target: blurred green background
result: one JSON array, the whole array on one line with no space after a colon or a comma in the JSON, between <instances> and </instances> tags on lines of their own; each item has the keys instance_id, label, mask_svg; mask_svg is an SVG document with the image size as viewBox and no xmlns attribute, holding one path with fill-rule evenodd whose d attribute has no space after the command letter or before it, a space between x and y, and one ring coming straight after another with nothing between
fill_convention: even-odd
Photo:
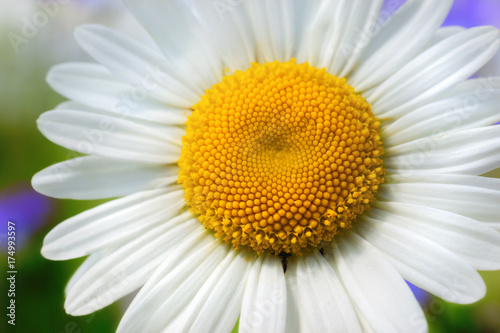
<instances>
[{"instance_id":1,"label":"blurred green background","mask_svg":"<svg viewBox=\"0 0 500 333\"><path fill-rule=\"evenodd\" d=\"M44 235L56 224L99 203L94 201L53 200L34 193L30 186L30 179L37 172L50 165L77 155L48 141L36 129L36 119L43 112L53 108L64 99L52 91L45 82L45 74L52 65L67 61L91 61L78 47L72 36L73 27L83 23L101 23L141 38L143 33L127 12L119 0L61 0L45 22L41 16L33 31L23 30L41 12L46 12L44 6L50 1L20 0L0 0L0 206L1 242L0 255L1 267L7 267L5 232L8 218L16 222L18 242L16 253L16 326L14 330L8 325L4 310L8 305L6 277L6 269L2 269L4 276L0 282L2 314L0 332L50 332L55 333L114 332L130 297L114 304L92 315L81 317L72 317L64 313L64 288L67 282L82 260L55 262L44 259L40 254ZM465 306L454 305L425 295L420 295L432 332L500 332L500 272L482 273L488 287L488 295L476 304ZM457 0L447 23L468 26L483 24L495 25L500 28L500 0ZM481 75L500 74L500 55L497 59L482 70ZM387 6L393 6L401 1L388 1ZM31 32L28 39L25 32Z\"/></svg>"}]
</instances>

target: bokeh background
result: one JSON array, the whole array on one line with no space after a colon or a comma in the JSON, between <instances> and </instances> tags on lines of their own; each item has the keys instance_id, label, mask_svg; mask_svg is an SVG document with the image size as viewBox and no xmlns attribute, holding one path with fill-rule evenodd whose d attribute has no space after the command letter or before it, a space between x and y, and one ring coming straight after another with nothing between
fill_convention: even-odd
<instances>
[{"instance_id":1,"label":"bokeh background","mask_svg":"<svg viewBox=\"0 0 500 333\"><path fill-rule=\"evenodd\" d=\"M2 270L0 283L1 315L0 332L80 333L85 332L113 332L116 328L120 318L130 299L126 298L94 314L82 317L72 317L64 313L64 288L67 282L82 260L55 262L44 259L40 254L44 235L56 224L82 211L98 205L98 201L55 200L39 195L31 189L30 178L38 171L54 163L75 157L74 153L49 142L36 129L36 119L43 112L51 109L64 100L51 90L45 82L45 74L52 65L68 61L93 61L78 48L72 36L74 27L84 23L100 23L126 33L144 41L149 38L126 10L120 0L0 0L0 259ZM448 303L433 297L418 289L414 289L428 318L431 332L473 332L500 333L500 272L482 273L488 288L488 293L484 299L473 305L462 306ZM456 0L445 25L458 25L469 27L480 25L493 25L500 29L500 0ZM16 292L16 326L14 331L7 323L5 312L8 303L6 277L7 256L6 233L8 220L15 221L17 229L16 260L17 271ZM500 53L493 61L480 71L479 76L500 76ZM390 12L402 4L404 0L386 0L385 9Z\"/></svg>"}]
</instances>

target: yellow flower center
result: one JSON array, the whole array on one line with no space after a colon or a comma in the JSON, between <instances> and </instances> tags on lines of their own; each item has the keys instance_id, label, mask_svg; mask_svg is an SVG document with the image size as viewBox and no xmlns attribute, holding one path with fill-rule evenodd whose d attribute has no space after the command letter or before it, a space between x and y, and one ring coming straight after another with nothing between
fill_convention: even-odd
<instances>
[{"instance_id":1,"label":"yellow flower center","mask_svg":"<svg viewBox=\"0 0 500 333\"><path fill-rule=\"evenodd\" d=\"M320 247L336 235L349 228L358 215L367 209L383 179L382 159L383 147L379 132L380 124L371 111L370 105L343 80L306 64L299 65L293 60L285 63L252 64L251 68L227 77L207 91L200 102L193 107L194 112L187 121L187 133L183 140L179 181L185 189L185 199L191 210L207 228L236 248L248 247L259 253L266 252L273 254L301 254L307 248Z\"/></svg>"}]
</instances>

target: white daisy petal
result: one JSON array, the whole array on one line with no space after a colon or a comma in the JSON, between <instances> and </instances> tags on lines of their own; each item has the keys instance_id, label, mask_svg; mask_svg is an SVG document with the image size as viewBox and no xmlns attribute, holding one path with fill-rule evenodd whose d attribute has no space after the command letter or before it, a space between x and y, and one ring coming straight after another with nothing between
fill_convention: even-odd
<instances>
[{"instance_id":1,"label":"white daisy petal","mask_svg":"<svg viewBox=\"0 0 500 333\"><path fill-rule=\"evenodd\" d=\"M94 113L70 110L54 110L42 114L38 120L39 130L50 140L66 148L85 154L90 154L105 157L149 163L174 163L179 159L181 147L181 138L186 131L177 127L146 123L124 119L105 113Z\"/></svg>"},{"instance_id":2,"label":"white daisy petal","mask_svg":"<svg viewBox=\"0 0 500 333\"><path fill-rule=\"evenodd\" d=\"M255 260L249 258L249 253L231 250L226 258L217 267L198 292L187 309L183 318L184 322L181 331L202 332L230 332L235 325L239 315L248 274L249 269Z\"/></svg>"},{"instance_id":3,"label":"white daisy petal","mask_svg":"<svg viewBox=\"0 0 500 333\"><path fill-rule=\"evenodd\" d=\"M372 33L367 36L363 35L366 40L358 52L362 52L359 69L354 70L349 81L358 91L365 91L386 79L400 68L407 64L422 49L426 46L446 17L453 2L452 0L444 0L437 2L433 0L415 0L406 2L376 33ZM411 36L411 42L408 42L408 36ZM390 57L391 61L387 61Z\"/></svg>"},{"instance_id":4,"label":"white daisy petal","mask_svg":"<svg viewBox=\"0 0 500 333\"><path fill-rule=\"evenodd\" d=\"M65 288L65 295L67 295L69 291L73 288L74 284L84 276L90 270L94 267L95 264L102 260L118 248L117 246L110 246L103 249L97 251L88 256L72 275Z\"/></svg>"},{"instance_id":5,"label":"white daisy petal","mask_svg":"<svg viewBox=\"0 0 500 333\"><path fill-rule=\"evenodd\" d=\"M373 329L368 321L364 316L359 313L358 312L358 316L360 324L362 328L362 332L365 333L375 333L374 329Z\"/></svg>"},{"instance_id":6,"label":"white daisy petal","mask_svg":"<svg viewBox=\"0 0 500 333\"><path fill-rule=\"evenodd\" d=\"M168 251L191 234L203 232L202 228L196 219L189 220L192 216L189 211L149 231L120 247L89 268L87 272L76 281L71 282L72 288L67 291L65 307L67 313L73 315L85 315L100 309L135 290L144 284L150 275L168 255Z\"/></svg>"},{"instance_id":7,"label":"white daisy petal","mask_svg":"<svg viewBox=\"0 0 500 333\"><path fill-rule=\"evenodd\" d=\"M100 110L105 110L119 115L124 118L141 119L168 124L184 124L191 112L187 109L166 105L162 102L153 99L148 96L148 92L140 87L134 87L120 81L101 65L85 63L66 63L61 65L53 66L47 76L47 80L51 87L65 97L84 105Z\"/></svg>"},{"instance_id":8,"label":"white daisy petal","mask_svg":"<svg viewBox=\"0 0 500 333\"><path fill-rule=\"evenodd\" d=\"M305 2L300 0L290 0L289 2L293 8L293 24L288 28L293 40L293 48L292 55L297 61L300 64L307 62L315 66L317 63L317 59L321 44L325 40L324 36L327 35L333 36L329 31L325 31L324 26L332 21L323 17L324 24L316 24L320 13L320 6L330 7L330 1L314 0ZM334 12L336 10L329 7L329 10ZM320 26L324 28L322 30Z\"/></svg>"},{"instance_id":9,"label":"white daisy petal","mask_svg":"<svg viewBox=\"0 0 500 333\"><path fill-rule=\"evenodd\" d=\"M180 316L206 281L227 255L229 248L217 240L207 232L200 234L196 237L184 240L178 247L174 249L148 280L128 308L117 330L118 333L145 331L158 332L171 326L173 321ZM148 312L148 316L143 315Z\"/></svg>"},{"instance_id":10,"label":"white daisy petal","mask_svg":"<svg viewBox=\"0 0 500 333\"><path fill-rule=\"evenodd\" d=\"M447 26L440 28L434 35L427 45L427 48L430 48L442 41L452 36L462 32L466 29L465 28L460 26Z\"/></svg>"},{"instance_id":11,"label":"white daisy petal","mask_svg":"<svg viewBox=\"0 0 500 333\"><path fill-rule=\"evenodd\" d=\"M339 7L337 2L333 1L310 1L309 3L315 7L306 6L302 11L304 13L303 30L303 35L300 36L300 42L306 45L297 49L295 53L298 63L308 62L312 65L319 67L326 67L326 65L336 51L337 44L339 43L340 35L338 31L339 22L331 17L339 16L338 11ZM322 62L325 65L321 66Z\"/></svg>"},{"instance_id":12,"label":"white daisy petal","mask_svg":"<svg viewBox=\"0 0 500 333\"><path fill-rule=\"evenodd\" d=\"M296 259L297 263L290 266L290 270L286 275L287 281L291 279L296 279L297 288L289 288L299 305L300 311L300 332L325 332L329 331L336 332L361 332L361 328L357 318L356 313L350 300L336 273L320 253L316 250L310 255Z\"/></svg>"},{"instance_id":13,"label":"white daisy petal","mask_svg":"<svg viewBox=\"0 0 500 333\"><path fill-rule=\"evenodd\" d=\"M431 104L454 98L460 98L460 96L467 96L472 91L476 91L478 92L475 98L467 99L461 99L460 105L465 105L469 108L474 108L476 104L478 104L483 101L490 99L500 87L500 77L490 77L488 78L483 78L469 79L456 85L452 88L444 91L434 96L416 102L412 108L408 109L404 108L397 111L393 110L392 115L393 121L404 116L408 113L420 108L424 108L429 104ZM457 103L456 107L460 107Z\"/></svg>"},{"instance_id":14,"label":"white daisy petal","mask_svg":"<svg viewBox=\"0 0 500 333\"><path fill-rule=\"evenodd\" d=\"M286 0L267 1L265 0L258 0L251 3L254 5L260 3L261 6L265 8L265 15L267 16L268 32L272 42L267 46L272 48L274 55L274 59L283 62L289 61L293 55L292 53L295 46L294 23L297 7L297 2ZM256 24L260 27L262 24L259 22ZM257 28L255 25L253 29Z\"/></svg>"},{"instance_id":15,"label":"white daisy petal","mask_svg":"<svg viewBox=\"0 0 500 333\"><path fill-rule=\"evenodd\" d=\"M280 0L270 1L260 0L246 2L240 5L244 6L251 24L255 39L257 42L255 51L259 62L271 62L277 60L282 62L291 60L294 43L294 26L293 22L295 11L296 1Z\"/></svg>"},{"instance_id":16,"label":"white daisy petal","mask_svg":"<svg viewBox=\"0 0 500 333\"><path fill-rule=\"evenodd\" d=\"M471 28L452 36L420 54L382 83L373 89L363 94L371 104L376 115L382 119L391 119L396 115L410 110L417 104L442 92L468 78L491 59L496 52L500 43L499 37L500 33L497 29L490 27Z\"/></svg>"},{"instance_id":17,"label":"white daisy petal","mask_svg":"<svg viewBox=\"0 0 500 333\"><path fill-rule=\"evenodd\" d=\"M159 0L146 3L140 0L125 0L125 3L136 18L150 33L168 60L172 62L178 68L189 73L189 79L193 80L203 91L221 80L223 72L220 57L215 49L208 44L209 38L207 32L203 27L186 1L182 0Z\"/></svg>"},{"instance_id":18,"label":"white daisy petal","mask_svg":"<svg viewBox=\"0 0 500 333\"><path fill-rule=\"evenodd\" d=\"M47 75L47 82L53 89L65 97L87 105L110 110L115 110L119 101L121 96L124 96L132 91L132 87L125 83L121 82L107 69L103 66L98 64L73 62L75 63L65 63L52 67Z\"/></svg>"},{"instance_id":19,"label":"white daisy petal","mask_svg":"<svg viewBox=\"0 0 500 333\"><path fill-rule=\"evenodd\" d=\"M477 91L477 95L476 98L481 101L491 98L496 91L500 89L500 77L491 76L491 77L476 78L467 80L446 91L439 95L436 101L453 97L464 95L472 91ZM477 101L464 101L462 102L473 105ZM488 93L484 92L487 91Z\"/></svg>"},{"instance_id":20,"label":"white daisy petal","mask_svg":"<svg viewBox=\"0 0 500 333\"><path fill-rule=\"evenodd\" d=\"M45 237L42 252L43 256L52 260L66 260L85 256L109 246L127 241L139 234L147 231L152 228L173 218L185 205L182 188L177 186L166 189L154 190L138 193L106 203L77 215L59 224Z\"/></svg>"},{"instance_id":21,"label":"white daisy petal","mask_svg":"<svg viewBox=\"0 0 500 333\"><path fill-rule=\"evenodd\" d=\"M73 100L69 100L58 104L54 110L60 110L79 111L91 113L102 114L119 117L124 119L128 119L142 123L151 124L158 123L168 125L185 125L187 119L192 113L192 111L187 109L177 109L164 105L159 109L143 108L138 105L140 104L134 105L131 104L127 106L129 107L122 110L117 109L113 110L103 108L103 104L98 107L89 106Z\"/></svg>"},{"instance_id":22,"label":"white daisy petal","mask_svg":"<svg viewBox=\"0 0 500 333\"><path fill-rule=\"evenodd\" d=\"M107 67L113 74L129 83L134 89L136 94L147 94L167 104L181 108L189 108L199 101L199 95L193 92L188 80L179 81L165 73L165 69L172 65L162 56L144 45L105 27L93 24L89 24L75 29L75 37L83 49L99 62Z\"/></svg>"},{"instance_id":23,"label":"white daisy petal","mask_svg":"<svg viewBox=\"0 0 500 333\"><path fill-rule=\"evenodd\" d=\"M414 297L410 289L401 276L395 269L375 247L357 235L350 233L342 236L336 243L331 257L328 252L324 255L336 272L360 315L367 321L374 332L386 333L407 332L427 332L427 325L423 311Z\"/></svg>"},{"instance_id":24,"label":"white daisy petal","mask_svg":"<svg viewBox=\"0 0 500 333\"><path fill-rule=\"evenodd\" d=\"M376 22L383 2L383 0L374 0L370 1L362 0L340 0L336 4L335 17L330 16L330 19L335 26L334 31L334 36L324 36L323 47L334 41L336 45L330 44L327 52L322 52L322 57L319 61L318 67L326 67L328 72L341 77L345 77L357 63L358 59L362 56L364 48L369 38L374 34ZM323 11L321 15L328 15L328 11Z\"/></svg>"},{"instance_id":25,"label":"white daisy petal","mask_svg":"<svg viewBox=\"0 0 500 333\"><path fill-rule=\"evenodd\" d=\"M101 109L99 109L73 101L69 100L70 101L66 101L62 102L55 107L54 110L74 110L88 112L92 113L105 112L105 110Z\"/></svg>"},{"instance_id":26,"label":"white daisy petal","mask_svg":"<svg viewBox=\"0 0 500 333\"><path fill-rule=\"evenodd\" d=\"M283 267L281 261L278 257L274 256L261 255L252 267L250 271L245 290L242 304L241 315L239 323L239 333L246 333L255 332L262 333L284 333L286 322L286 308L287 300L285 276L283 272Z\"/></svg>"},{"instance_id":27,"label":"white daisy petal","mask_svg":"<svg viewBox=\"0 0 500 333\"><path fill-rule=\"evenodd\" d=\"M465 263L450 251L423 237L406 230L400 226L382 222L365 216L357 225L356 232L377 248L384 252L391 263L402 275L409 282L447 301L462 304L470 304L482 298L487 290L480 275L469 265Z\"/></svg>"},{"instance_id":28,"label":"white daisy petal","mask_svg":"<svg viewBox=\"0 0 500 333\"><path fill-rule=\"evenodd\" d=\"M301 333L302 323L304 320L301 315L302 309L300 305L300 301L298 297L297 292L302 286L296 275L289 272L297 272L296 266L297 262L296 258L292 258L288 263L287 273L285 274L286 281L287 307L286 312L286 325L285 332L290 333Z\"/></svg>"},{"instance_id":29,"label":"white daisy petal","mask_svg":"<svg viewBox=\"0 0 500 333\"><path fill-rule=\"evenodd\" d=\"M440 135L478 127L492 125L500 121L500 112L498 112L498 106L500 103L500 89L482 88L479 84L474 90L429 104L408 113L400 117L383 129L384 143L388 146L393 146L401 144L421 138Z\"/></svg>"},{"instance_id":30,"label":"white daisy petal","mask_svg":"<svg viewBox=\"0 0 500 333\"><path fill-rule=\"evenodd\" d=\"M124 163L120 160L102 158L91 156L77 158L53 165L37 173L32 180L33 188L40 193L57 198L86 200L91 199L100 199L124 196L143 190L164 187L177 182L179 169L177 165L164 165L137 163Z\"/></svg>"},{"instance_id":31,"label":"white daisy petal","mask_svg":"<svg viewBox=\"0 0 500 333\"><path fill-rule=\"evenodd\" d=\"M306 8L300 11L305 13L302 28L304 32L300 42L306 46L296 49L297 59L301 63L306 61L319 68L327 68L330 73L344 77L355 64L361 54L360 49L365 41L365 37L372 34L381 5L382 1L371 1L369 5L362 1L345 1L312 1L306 6L311 8L309 13Z\"/></svg>"},{"instance_id":32,"label":"white daisy petal","mask_svg":"<svg viewBox=\"0 0 500 333\"><path fill-rule=\"evenodd\" d=\"M237 70L243 70L249 67L250 63L257 61L255 53L255 40L250 22L243 3L237 2L227 2L219 0L212 1L196 0L192 0L193 4L203 26L211 31L210 36L212 39L216 49L220 50L221 57L228 68L225 72L233 72Z\"/></svg>"},{"instance_id":33,"label":"white daisy petal","mask_svg":"<svg viewBox=\"0 0 500 333\"><path fill-rule=\"evenodd\" d=\"M431 174L401 174L388 176L388 181L381 189L378 197L384 201L390 201L410 203L436 208L472 218L479 221L489 222L497 220L500 215L500 179L482 177L461 175Z\"/></svg>"},{"instance_id":34,"label":"white daisy petal","mask_svg":"<svg viewBox=\"0 0 500 333\"><path fill-rule=\"evenodd\" d=\"M484 223L484 224L493 229L499 232L500 232L500 222L488 222Z\"/></svg>"},{"instance_id":35,"label":"white daisy petal","mask_svg":"<svg viewBox=\"0 0 500 333\"><path fill-rule=\"evenodd\" d=\"M374 208L368 215L377 219L403 227L429 239L441 245L454 253L461 259L473 267L479 270L496 270L500 269L500 234L493 232L488 226L466 217L438 209L412 204L392 202L385 202L377 201Z\"/></svg>"},{"instance_id":36,"label":"white daisy petal","mask_svg":"<svg viewBox=\"0 0 500 333\"><path fill-rule=\"evenodd\" d=\"M120 81L115 77L102 65L87 63L65 63L52 67L47 76L47 82L53 89L65 97L92 106L112 110L117 108L121 96L125 96L132 91L132 87Z\"/></svg>"},{"instance_id":37,"label":"white daisy petal","mask_svg":"<svg viewBox=\"0 0 500 333\"><path fill-rule=\"evenodd\" d=\"M449 173L475 175L483 174L496 168L500 163L500 126L491 126L487 127L476 128L428 138L424 138L387 148L384 163L387 171L391 173L427 172L438 173Z\"/></svg>"}]
</instances>

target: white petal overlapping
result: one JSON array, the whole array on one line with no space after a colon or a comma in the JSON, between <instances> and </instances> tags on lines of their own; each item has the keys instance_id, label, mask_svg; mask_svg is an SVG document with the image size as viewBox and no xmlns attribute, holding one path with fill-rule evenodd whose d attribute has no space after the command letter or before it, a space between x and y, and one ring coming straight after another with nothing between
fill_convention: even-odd
<instances>
[{"instance_id":1,"label":"white petal overlapping","mask_svg":"<svg viewBox=\"0 0 500 333\"><path fill-rule=\"evenodd\" d=\"M179 168L175 164L166 165L131 162L125 163L121 160L104 158L92 156L84 156L53 165L41 171L35 175L32 182L34 189L40 193L56 198L86 200L91 199L101 199L125 196L144 190L167 187L177 181Z\"/></svg>"},{"instance_id":2,"label":"white petal overlapping","mask_svg":"<svg viewBox=\"0 0 500 333\"><path fill-rule=\"evenodd\" d=\"M250 268L256 260L247 253L233 250L229 252L226 258L217 266L212 274L207 278L205 282L184 312L182 324L177 330L184 332L184 331L199 332L203 331L212 332L230 332L235 325L239 316L246 283Z\"/></svg>"},{"instance_id":3,"label":"white petal overlapping","mask_svg":"<svg viewBox=\"0 0 500 333\"><path fill-rule=\"evenodd\" d=\"M381 199L390 202L396 202L411 203L443 210L468 217L478 221L489 222L496 221L500 215L500 207L497 202L500 202L500 179L462 175L444 174L399 174L388 176L388 181L382 189L379 195ZM471 197L475 199L474 205L470 204Z\"/></svg>"},{"instance_id":4,"label":"white petal overlapping","mask_svg":"<svg viewBox=\"0 0 500 333\"><path fill-rule=\"evenodd\" d=\"M239 324L239 332L246 333L256 332L261 333L285 333L287 296L285 277L281 260L279 258L270 256L260 256L255 262L250 271L246 285L243 299Z\"/></svg>"},{"instance_id":5,"label":"white petal overlapping","mask_svg":"<svg viewBox=\"0 0 500 333\"><path fill-rule=\"evenodd\" d=\"M368 215L385 222L396 224L425 237L433 241L450 250L461 259L476 269L481 270L496 270L500 269L500 235L494 232L487 226L469 218L446 211L424 206L414 204L377 201L375 208Z\"/></svg>"},{"instance_id":6,"label":"white petal overlapping","mask_svg":"<svg viewBox=\"0 0 500 333\"><path fill-rule=\"evenodd\" d=\"M359 68L353 72L349 82L360 91L369 89L388 78L396 71L408 63L431 39L446 17L452 4L452 0L439 1L427 0L416 0L406 2L388 21L384 22L379 31L371 33L361 30L362 36L368 41L360 41L362 49L356 51L362 54ZM412 42L408 43L408 35L412 37ZM397 57L392 56L397 53ZM349 73L344 71L344 75ZM391 61L387 61L390 57Z\"/></svg>"},{"instance_id":7,"label":"white petal overlapping","mask_svg":"<svg viewBox=\"0 0 500 333\"><path fill-rule=\"evenodd\" d=\"M237 70L244 70L248 68L251 63L257 61L256 52L256 40L251 27L250 19L246 11L243 3L236 3L233 5L223 2L214 2L199 0L193 0L192 2L203 27L211 30L210 38L215 47L219 52L224 63L228 70L223 74L232 73ZM233 27L228 30L228 26Z\"/></svg>"},{"instance_id":8,"label":"white petal overlapping","mask_svg":"<svg viewBox=\"0 0 500 333\"><path fill-rule=\"evenodd\" d=\"M198 91L186 75L173 75L173 66L162 55L142 44L105 27L97 25L86 25L75 29L75 36L81 47L97 61L107 67L116 77L121 79L133 87L138 99L140 94L147 95L171 106L179 108L189 108L199 100L199 96L204 91ZM162 119L157 117L151 117L157 121ZM166 106L162 105L161 110L165 111Z\"/></svg>"},{"instance_id":9,"label":"white petal overlapping","mask_svg":"<svg viewBox=\"0 0 500 333\"><path fill-rule=\"evenodd\" d=\"M401 276L395 269L375 247L357 235L352 233L344 235L335 245L332 251L327 251L325 257L341 280L342 284L349 295L358 313L369 326L372 331L389 333L426 331L427 325L423 311L413 296L411 291Z\"/></svg>"},{"instance_id":10,"label":"white petal overlapping","mask_svg":"<svg viewBox=\"0 0 500 333\"><path fill-rule=\"evenodd\" d=\"M104 67L100 65L87 63L66 63L52 68L47 76L47 80L51 87L62 95L80 104L92 108L82 108L88 110L104 110L123 118L145 120L172 125L184 124L190 111L186 109L170 105L151 97L150 93L154 91L157 83L149 81L147 77L141 86L134 86L123 82L112 74ZM182 104L170 98L171 104ZM163 80L164 76L157 75L157 80ZM68 110L82 110L81 106L77 108ZM78 104L68 104L74 107Z\"/></svg>"},{"instance_id":11,"label":"white petal overlapping","mask_svg":"<svg viewBox=\"0 0 500 333\"><path fill-rule=\"evenodd\" d=\"M295 4L286 0L267 1L263 0L247 1L244 5L249 17L256 41L259 46L256 50L258 61L263 63L277 60L282 61L288 61L293 55L292 51L294 47L293 24Z\"/></svg>"},{"instance_id":12,"label":"white petal overlapping","mask_svg":"<svg viewBox=\"0 0 500 333\"><path fill-rule=\"evenodd\" d=\"M71 290L77 281L78 281L100 261L117 249L117 246L110 246L103 249L95 252L88 256L82 264L78 268L72 276L65 288L65 296Z\"/></svg>"},{"instance_id":13,"label":"white petal overlapping","mask_svg":"<svg viewBox=\"0 0 500 333\"><path fill-rule=\"evenodd\" d=\"M354 308L349 297L341 283L339 277L319 251L315 250L313 253L306 257L297 259L290 262L289 271L286 275L288 287L288 292L298 306L294 313L294 305L290 304L289 314L297 318L298 324L295 329L299 332L325 332L329 331L354 333L362 331Z\"/></svg>"},{"instance_id":14,"label":"white petal overlapping","mask_svg":"<svg viewBox=\"0 0 500 333\"><path fill-rule=\"evenodd\" d=\"M491 126L470 129L447 134L418 139L410 142L386 148L386 156L384 160L384 165L388 173L442 173L470 175L480 175L495 169L500 163L500 126Z\"/></svg>"},{"instance_id":15,"label":"white petal overlapping","mask_svg":"<svg viewBox=\"0 0 500 333\"><path fill-rule=\"evenodd\" d=\"M452 97L428 104L408 113L394 121L385 128L383 132L384 138L384 144L390 146L395 146L422 138L441 135L479 127L488 126L492 125L500 121L500 112L498 112L498 106L500 103L500 89L485 88L481 82L477 82L475 89L457 95Z\"/></svg>"},{"instance_id":16,"label":"white petal overlapping","mask_svg":"<svg viewBox=\"0 0 500 333\"><path fill-rule=\"evenodd\" d=\"M185 205L183 198L184 192L179 186L153 190L136 193L101 205L77 215L59 224L45 237L42 252L45 257L54 260L66 260L86 256L110 246L119 245L131 240L139 233L144 233L160 224L164 223L176 216ZM166 206L165 202L171 203Z\"/></svg>"},{"instance_id":17,"label":"white petal overlapping","mask_svg":"<svg viewBox=\"0 0 500 333\"><path fill-rule=\"evenodd\" d=\"M379 85L364 93L364 95L371 104L376 115L383 120L393 120L425 102L429 99L467 79L479 69L486 64L497 51L500 44L500 32L492 27L479 27L463 31L444 40L417 56Z\"/></svg>"},{"instance_id":18,"label":"white petal overlapping","mask_svg":"<svg viewBox=\"0 0 500 333\"><path fill-rule=\"evenodd\" d=\"M74 315L85 315L98 310L112 303L143 285L158 266L168 255L170 250L189 236L204 231L197 221L188 211L141 235L132 241L122 244L101 259L94 262L86 268L85 274L78 274L79 279L70 283L72 287L67 290L65 308L68 313Z\"/></svg>"},{"instance_id":19,"label":"white petal overlapping","mask_svg":"<svg viewBox=\"0 0 500 333\"><path fill-rule=\"evenodd\" d=\"M322 68L325 67L329 73L332 73L341 77L346 76L349 71L355 66L358 59L362 54L358 49L363 46L366 35L370 36L374 33L377 17L383 2L384 1L376 0L368 2L361 0L343 0L336 3L334 12L335 14L331 24L335 24L334 31L334 38L330 37L336 43L330 45L326 35L322 47L328 46L328 51L323 53L323 57L319 59L318 67ZM328 15L328 11L320 12L320 15Z\"/></svg>"},{"instance_id":20,"label":"white petal overlapping","mask_svg":"<svg viewBox=\"0 0 500 333\"><path fill-rule=\"evenodd\" d=\"M500 232L500 223L498 222L486 222L485 224L491 228L499 232Z\"/></svg>"},{"instance_id":21,"label":"white petal overlapping","mask_svg":"<svg viewBox=\"0 0 500 333\"><path fill-rule=\"evenodd\" d=\"M63 147L85 154L89 154L101 157L146 163L154 163L158 164L175 163L179 159L181 148L181 138L185 132L183 128L158 124L122 117L109 113L97 111L93 112L78 110L65 110L58 109L43 113L37 121L39 130L51 141Z\"/></svg>"},{"instance_id":22,"label":"white petal overlapping","mask_svg":"<svg viewBox=\"0 0 500 333\"><path fill-rule=\"evenodd\" d=\"M146 2L139 0L125 0L126 5L141 24L148 30L168 61L172 62L172 74L176 75L178 70L189 73L189 78L203 91L221 80L223 75L223 65L219 52L209 44L210 36L186 1L182 0L159 0Z\"/></svg>"},{"instance_id":23,"label":"white petal overlapping","mask_svg":"<svg viewBox=\"0 0 500 333\"><path fill-rule=\"evenodd\" d=\"M475 269L456 256L449 250L423 237L408 231L399 225L384 222L366 216L355 231L373 245L385 253L389 261L407 281L447 301L463 304L467 304L475 302L484 296L486 288L482 279Z\"/></svg>"},{"instance_id":24,"label":"white petal overlapping","mask_svg":"<svg viewBox=\"0 0 500 333\"><path fill-rule=\"evenodd\" d=\"M465 30L465 28L458 26L446 26L437 30L437 31L430 41L427 46L427 48L430 48L437 44L445 39L450 37Z\"/></svg>"},{"instance_id":25,"label":"white petal overlapping","mask_svg":"<svg viewBox=\"0 0 500 333\"><path fill-rule=\"evenodd\" d=\"M229 248L216 241L206 232L198 233L193 237L185 239L170 253L151 276L135 298L127 310L118 328L118 332L122 333L126 332L149 331L155 332L165 330L177 324L178 320L209 277L227 256ZM149 315L145 316L143 311L147 311Z\"/></svg>"}]
</instances>

